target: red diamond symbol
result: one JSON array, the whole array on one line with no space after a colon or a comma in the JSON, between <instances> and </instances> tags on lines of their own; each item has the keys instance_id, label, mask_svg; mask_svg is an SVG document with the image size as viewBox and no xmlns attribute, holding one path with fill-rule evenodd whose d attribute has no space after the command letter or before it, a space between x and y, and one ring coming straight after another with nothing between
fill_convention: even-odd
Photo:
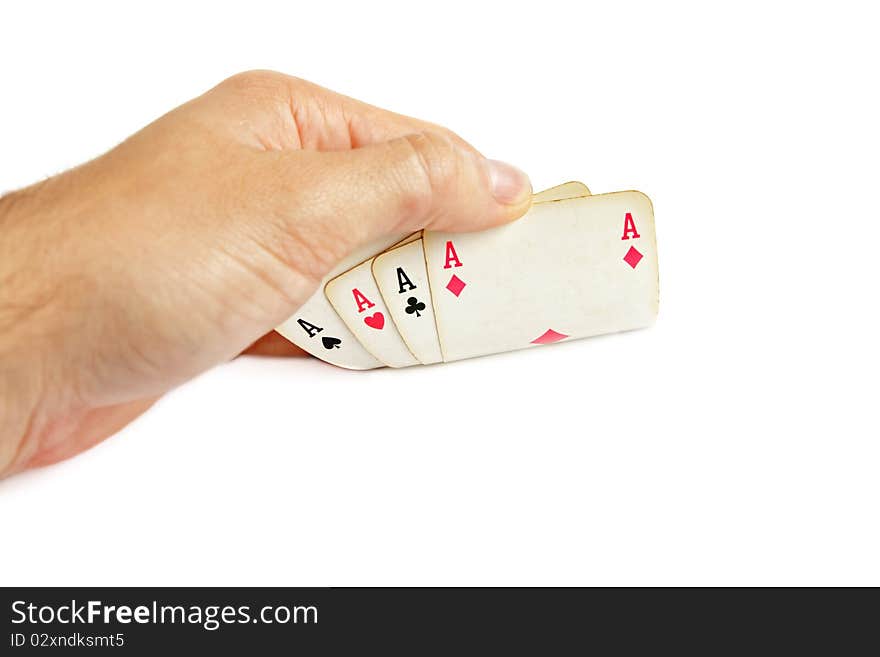
<instances>
[{"instance_id":1,"label":"red diamond symbol","mask_svg":"<svg viewBox=\"0 0 880 657\"><path fill-rule=\"evenodd\" d=\"M643 255L634 247L630 247L624 258L622 259L634 269L643 257Z\"/></svg>"},{"instance_id":2,"label":"red diamond symbol","mask_svg":"<svg viewBox=\"0 0 880 657\"><path fill-rule=\"evenodd\" d=\"M466 283L459 278L453 274L446 286L446 288L451 292L457 297L459 296L466 285Z\"/></svg>"},{"instance_id":3,"label":"red diamond symbol","mask_svg":"<svg viewBox=\"0 0 880 657\"><path fill-rule=\"evenodd\" d=\"M560 341L570 336L562 334L550 329L548 329L545 333L531 342L534 344L548 344Z\"/></svg>"}]
</instances>

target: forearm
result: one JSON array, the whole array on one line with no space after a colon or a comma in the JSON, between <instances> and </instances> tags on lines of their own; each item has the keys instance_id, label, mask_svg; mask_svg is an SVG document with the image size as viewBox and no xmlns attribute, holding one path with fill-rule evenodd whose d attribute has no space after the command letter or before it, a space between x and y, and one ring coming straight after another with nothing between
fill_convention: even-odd
<instances>
[{"instance_id":1,"label":"forearm","mask_svg":"<svg viewBox=\"0 0 880 657\"><path fill-rule=\"evenodd\" d=\"M87 165L0 198L0 479L26 468L50 464L76 453L113 434L155 402L156 394L132 392L105 380L110 370L131 371L132 366L99 351L114 338L126 345L117 333L130 309L119 304L119 295L129 295L131 286L116 285L116 277L109 277L111 289L101 286L107 270L114 271L114 259L99 264L100 240L107 232L93 223L103 219L112 224L115 216L97 202L102 198L116 196L99 187L100 177Z\"/></svg>"}]
</instances>

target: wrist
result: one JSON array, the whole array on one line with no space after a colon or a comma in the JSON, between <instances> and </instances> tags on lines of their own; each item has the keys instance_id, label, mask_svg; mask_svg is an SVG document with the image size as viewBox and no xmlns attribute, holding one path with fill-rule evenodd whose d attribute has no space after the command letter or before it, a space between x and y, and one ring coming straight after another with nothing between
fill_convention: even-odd
<instances>
[{"instance_id":1,"label":"wrist","mask_svg":"<svg viewBox=\"0 0 880 657\"><path fill-rule=\"evenodd\" d=\"M17 470L21 465L25 445L36 423L37 407L37 396L33 394L33 386L27 374L0 347L0 479Z\"/></svg>"},{"instance_id":2,"label":"wrist","mask_svg":"<svg viewBox=\"0 0 880 657\"><path fill-rule=\"evenodd\" d=\"M37 419L40 399L41 367L37 352L24 337L28 314L32 307L27 298L26 283L21 277L23 252L28 250L26 240L21 240L20 227L29 222L27 207L31 202L30 194L17 192L0 197L0 478L18 469L26 456L26 443L39 423Z\"/></svg>"}]
</instances>

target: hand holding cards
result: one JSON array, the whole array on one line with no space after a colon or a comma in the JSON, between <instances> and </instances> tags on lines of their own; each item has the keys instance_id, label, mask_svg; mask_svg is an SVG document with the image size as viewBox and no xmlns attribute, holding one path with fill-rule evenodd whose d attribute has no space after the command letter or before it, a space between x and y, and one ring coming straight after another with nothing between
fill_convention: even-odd
<instances>
[{"instance_id":1,"label":"hand holding cards","mask_svg":"<svg viewBox=\"0 0 880 657\"><path fill-rule=\"evenodd\" d=\"M481 232L453 233L426 231L407 237L395 236L360 250L335 268L319 291L277 331L318 358L350 369L368 369L385 365L396 367L450 361L649 326L657 315L659 296L657 256L652 204L646 196L634 190L593 196L582 183L568 183L535 195L532 209L518 221Z\"/></svg>"}]
</instances>

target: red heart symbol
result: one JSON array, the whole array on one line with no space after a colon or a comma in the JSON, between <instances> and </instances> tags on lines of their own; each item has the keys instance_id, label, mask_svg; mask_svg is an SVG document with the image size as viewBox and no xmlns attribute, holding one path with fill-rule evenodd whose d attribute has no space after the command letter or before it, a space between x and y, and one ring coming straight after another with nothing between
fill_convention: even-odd
<instances>
[{"instance_id":1,"label":"red heart symbol","mask_svg":"<svg viewBox=\"0 0 880 657\"><path fill-rule=\"evenodd\" d=\"M372 316L368 316L364 318L364 322L370 327L375 329L380 330L384 327L385 321L384 315L380 312L375 312Z\"/></svg>"}]
</instances>

